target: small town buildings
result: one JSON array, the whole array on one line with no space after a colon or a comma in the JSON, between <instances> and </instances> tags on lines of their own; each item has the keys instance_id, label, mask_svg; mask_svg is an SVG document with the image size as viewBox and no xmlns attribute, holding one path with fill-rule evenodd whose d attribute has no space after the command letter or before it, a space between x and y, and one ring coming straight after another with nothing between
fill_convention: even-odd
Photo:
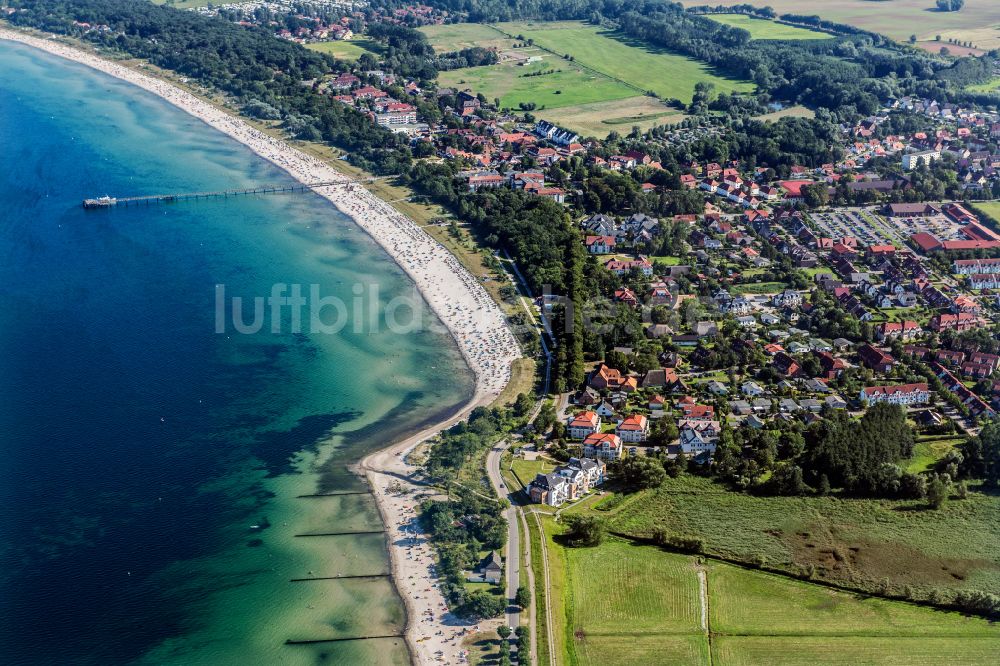
<instances>
[{"instance_id":1,"label":"small town buildings","mask_svg":"<svg viewBox=\"0 0 1000 666\"><path fill-rule=\"evenodd\" d=\"M960 332L972 329L977 325L978 320L976 316L970 313L963 312L956 314L939 314L932 317L929 323L929 328L936 332L947 330L952 330Z\"/></svg>"},{"instance_id":2,"label":"small town buildings","mask_svg":"<svg viewBox=\"0 0 1000 666\"><path fill-rule=\"evenodd\" d=\"M928 166L941 158L941 152L938 150L925 150L904 154L902 158L902 166L904 170L909 171L914 169L921 164Z\"/></svg>"},{"instance_id":3,"label":"small town buildings","mask_svg":"<svg viewBox=\"0 0 1000 666\"><path fill-rule=\"evenodd\" d=\"M916 321L906 320L902 322L885 322L880 324L875 327L875 331L876 339L881 342L898 339L908 342L913 340L922 333L922 329Z\"/></svg>"},{"instance_id":4,"label":"small town buildings","mask_svg":"<svg viewBox=\"0 0 1000 666\"><path fill-rule=\"evenodd\" d=\"M498 551L493 550L482 560L476 568L474 573L466 578L471 582L484 582L493 584L497 584L501 581L502 567L502 558Z\"/></svg>"},{"instance_id":5,"label":"small town buildings","mask_svg":"<svg viewBox=\"0 0 1000 666\"><path fill-rule=\"evenodd\" d=\"M688 455L697 455L705 453L714 454L721 430L719 421L683 420L678 420L679 434L679 446L682 452Z\"/></svg>"},{"instance_id":6,"label":"small town buildings","mask_svg":"<svg viewBox=\"0 0 1000 666\"><path fill-rule=\"evenodd\" d=\"M930 394L927 382L910 384L886 386L873 386L862 389L858 399L867 406L883 402L898 405L904 405L922 404L928 402L930 398Z\"/></svg>"},{"instance_id":7,"label":"small town buildings","mask_svg":"<svg viewBox=\"0 0 1000 666\"><path fill-rule=\"evenodd\" d=\"M568 479L555 473L537 474L534 480L529 484L528 495L532 502L552 506L558 506L569 500L571 491Z\"/></svg>"},{"instance_id":8,"label":"small town buildings","mask_svg":"<svg viewBox=\"0 0 1000 666\"><path fill-rule=\"evenodd\" d=\"M568 427L569 434L572 439L585 440L587 436L599 431L601 427L602 423L601 417L595 412L591 411L586 411L574 417L570 417Z\"/></svg>"},{"instance_id":9,"label":"small town buildings","mask_svg":"<svg viewBox=\"0 0 1000 666\"><path fill-rule=\"evenodd\" d=\"M649 431L649 422L646 416L642 415L631 415L620 422L617 426L615 432L623 442L634 443L639 443L643 442L647 439Z\"/></svg>"},{"instance_id":10,"label":"small town buildings","mask_svg":"<svg viewBox=\"0 0 1000 666\"><path fill-rule=\"evenodd\" d=\"M583 455L587 458L608 461L622 459L624 448L620 437L613 433L593 433L584 440L583 449Z\"/></svg>"},{"instance_id":11,"label":"small town buildings","mask_svg":"<svg viewBox=\"0 0 1000 666\"><path fill-rule=\"evenodd\" d=\"M586 458L574 458L564 465L547 474L538 474L528 487L528 495L532 502L557 507L567 501L575 500L595 487L604 484L606 467L603 461Z\"/></svg>"},{"instance_id":12,"label":"small town buildings","mask_svg":"<svg viewBox=\"0 0 1000 666\"><path fill-rule=\"evenodd\" d=\"M875 347L867 343L859 349L858 353L862 364L877 372L886 373L891 372L896 360L890 354Z\"/></svg>"}]
</instances>

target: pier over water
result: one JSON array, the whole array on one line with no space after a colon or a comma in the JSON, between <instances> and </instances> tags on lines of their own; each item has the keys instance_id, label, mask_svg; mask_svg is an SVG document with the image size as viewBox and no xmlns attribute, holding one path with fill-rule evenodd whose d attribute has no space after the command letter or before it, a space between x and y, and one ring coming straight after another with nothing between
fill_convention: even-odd
<instances>
[{"instance_id":1,"label":"pier over water","mask_svg":"<svg viewBox=\"0 0 1000 666\"><path fill-rule=\"evenodd\" d=\"M102 197L85 199L82 204L85 209L104 209L120 206L136 205L145 204L145 205L212 198L224 198L232 196L304 192L329 187L343 187L349 190L360 181L337 180L293 185L264 185L256 187L204 192L197 192L121 197L102 196ZM367 182L374 179L359 182Z\"/></svg>"}]
</instances>

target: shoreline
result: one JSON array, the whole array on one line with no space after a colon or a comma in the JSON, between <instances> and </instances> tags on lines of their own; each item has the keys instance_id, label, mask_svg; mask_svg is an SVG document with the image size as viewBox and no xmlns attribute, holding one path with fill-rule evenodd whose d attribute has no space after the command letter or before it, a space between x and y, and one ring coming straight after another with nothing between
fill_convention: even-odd
<instances>
[{"instance_id":1,"label":"shoreline","mask_svg":"<svg viewBox=\"0 0 1000 666\"><path fill-rule=\"evenodd\" d=\"M431 309L450 332L475 378L475 390L469 400L448 418L362 458L354 470L366 476L385 526L395 588L404 602L407 614L406 640L413 663L432 663L441 656L445 663L460 663L461 646L454 627L460 622L447 612L433 568L433 556L415 528L412 497L422 486L408 480L416 469L405 462L405 457L416 445L466 417L475 407L488 404L499 395L510 379L513 360L521 357L520 348L506 322L506 316L473 275L451 253L424 230L349 177L313 157L168 82L63 43L0 27L0 39L16 42L89 67L129 83L155 95L235 140L301 183L332 181L345 184L332 191L314 190L365 231L411 279ZM405 487L405 494L388 490L393 481ZM425 581L427 589L414 589L418 581ZM431 617L426 636L420 634Z\"/></svg>"}]
</instances>

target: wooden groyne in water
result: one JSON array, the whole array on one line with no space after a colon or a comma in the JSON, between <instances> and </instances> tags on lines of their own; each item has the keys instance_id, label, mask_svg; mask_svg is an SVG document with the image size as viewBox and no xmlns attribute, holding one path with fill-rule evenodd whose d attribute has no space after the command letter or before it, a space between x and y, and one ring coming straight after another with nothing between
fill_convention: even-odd
<instances>
[{"instance_id":1,"label":"wooden groyne in water","mask_svg":"<svg viewBox=\"0 0 1000 666\"><path fill-rule=\"evenodd\" d=\"M329 532L296 534L295 537L318 537L333 536L354 535L377 534L385 533L386 529L379 529L377 530L353 530Z\"/></svg>"},{"instance_id":2,"label":"wooden groyne in water","mask_svg":"<svg viewBox=\"0 0 1000 666\"><path fill-rule=\"evenodd\" d=\"M335 580L380 579L393 577L391 573L382 573L380 574L346 575L336 576L318 576L302 578L297 578L289 579L289 582L297 583L299 582L322 581Z\"/></svg>"},{"instance_id":3,"label":"wooden groyne in water","mask_svg":"<svg viewBox=\"0 0 1000 666\"><path fill-rule=\"evenodd\" d=\"M95 198L86 199L81 203L85 209L107 209L119 206L140 205L147 205L204 199L223 198L250 195L257 195L281 193L300 193L328 187L343 187L350 191L354 185L363 182L369 182L376 179L372 178L361 181L347 181L341 180L289 185L265 185L249 188L213 191L119 197L106 196Z\"/></svg>"},{"instance_id":4,"label":"wooden groyne in water","mask_svg":"<svg viewBox=\"0 0 1000 666\"><path fill-rule=\"evenodd\" d=\"M374 635L366 636L322 639L310 639L304 640L286 639L286 645L298 645L339 642L396 638L405 638L401 632L397 634Z\"/></svg>"},{"instance_id":5,"label":"wooden groyne in water","mask_svg":"<svg viewBox=\"0 0 1000 666\"><path fill-rule=\"evenodd\" d=\"M360 490L358 491L337 491L326 493L318 493L298 495L297 498L320 498L353 495L366 495L371 494L371 490Z\"/></svg>"}]
</instances>

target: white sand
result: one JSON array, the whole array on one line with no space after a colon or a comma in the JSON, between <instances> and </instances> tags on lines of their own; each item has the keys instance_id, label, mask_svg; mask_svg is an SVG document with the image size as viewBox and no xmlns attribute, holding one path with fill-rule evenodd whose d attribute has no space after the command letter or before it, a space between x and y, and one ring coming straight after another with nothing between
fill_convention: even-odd
<instances>
[{"instance_id":1,"label":"white sand","mask_svg":"<svg viewBox=\"0 0 1000 666\"><path fill-rule=\"evenodd\" d=\"M390 553L397 587L407 606L407 639L416 663L463 663L460 632L466 625L446 612L443 597L437 588L430 548L412 523L417 503L412 494L419 486L407 481L399 482L408 492L403 494L386 491L393 482L416 471L404 462L405 454L423 440L464 417L476 406L491 402L509 381L512 362L522 354L500 309L473 275L444 247L415 224L353 180L320 161L250 126L240 119L167 82L57 41L0 28L0 39L16 41L88 66L133 84L164 99L243 144L303 183L338 181L345 185L317 190L377 241L412 279L428 303L455 338L476 379L475 394L457 416L364 459L360 465L372 486L389 533Z\"/></svg>"}]
</instances>

